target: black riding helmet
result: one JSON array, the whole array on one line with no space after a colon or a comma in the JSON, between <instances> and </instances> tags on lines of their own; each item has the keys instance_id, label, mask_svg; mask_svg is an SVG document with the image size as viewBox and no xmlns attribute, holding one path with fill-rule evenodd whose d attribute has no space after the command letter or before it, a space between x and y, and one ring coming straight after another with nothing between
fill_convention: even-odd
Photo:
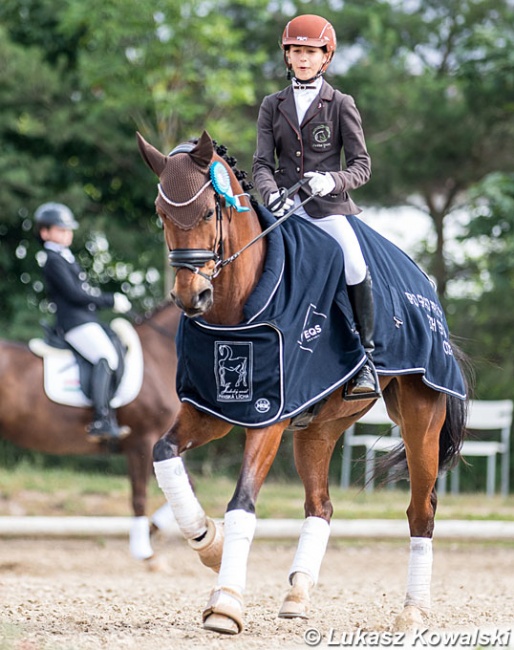
<instances>
[{"instance_id":1,"label":"black riding helmet","mask_svg":"<svg viewBox=\"0 0 514 650\"><path fill-rule=\"evenodd\" d=\"M73 230L77 229L79 225L70 209L66 205L59 203L49 202L41 205L37 208L34 216L36 228L38 232L43 227L57 226Z\"/></svg>"}]
</instances>

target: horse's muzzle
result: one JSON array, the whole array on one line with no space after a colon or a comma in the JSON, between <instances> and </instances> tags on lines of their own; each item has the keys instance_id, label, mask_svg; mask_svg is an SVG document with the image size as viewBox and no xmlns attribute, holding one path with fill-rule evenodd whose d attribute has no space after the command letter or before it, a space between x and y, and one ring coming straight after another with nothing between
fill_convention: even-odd
<instances>
[{"instance_id":1,"label":"horse's muzzle","mask_svg":"<svg viewBox=\"0 0 514 650\"><path fill-rule=\"evenodd\" d=\"M173 289L170 291L170 297L173 303L188 317L195 317L205 314L213 306L213 289L211 284L196 293L192 293L187 301L183 298Z\"/></svg>"}]
</instances>

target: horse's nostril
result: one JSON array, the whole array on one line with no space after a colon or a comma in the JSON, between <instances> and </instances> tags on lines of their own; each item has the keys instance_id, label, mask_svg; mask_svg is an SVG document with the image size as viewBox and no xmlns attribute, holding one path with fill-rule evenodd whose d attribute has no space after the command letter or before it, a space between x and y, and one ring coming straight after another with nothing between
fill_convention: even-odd
<instances>
[{"instance_id":1,"label":"horse's nostril","mask_svg":"<svg viewBox=\"0 0 514 650\"><path fill-rule=\"evenodd\" d=\"M211 288L207 288L202 291L198 294L198 297L197 304L203 306L204 308L212 303L212 295L213 293Z\"/></svg>"},{"instance_id":2,"label":"horse's nostril","mask_svg":"<svg viewBox=\"0 0 514 650\"><path fill-rule=\"evenodd\" d=\"M175 304L178 308L183 310L184 308L183 304L181 301L173 291L170 291L170 298L173 304Z\"/></svg>"}]
</instances>

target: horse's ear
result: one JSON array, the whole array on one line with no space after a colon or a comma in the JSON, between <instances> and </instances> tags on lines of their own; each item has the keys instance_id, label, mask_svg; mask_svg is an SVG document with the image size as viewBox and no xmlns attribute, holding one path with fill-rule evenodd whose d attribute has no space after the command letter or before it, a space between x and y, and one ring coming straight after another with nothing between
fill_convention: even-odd
<instances>
[{"instance_id":1,"label":"horse's ear","mask_svg":"<svg viewBox=\"0 0 514 650\"><path fill-rule=\"evenodd\" d=\"M145 162L152 171L159 177L160 177L166 165L167 157L146 141L141 134L138 132L136 133L139 150Z\"/></svg>"},{"instance_id":2,"label":"horse's ear","mask_svg":"<svg viewBox=\"0 0 514 650\"><path fill-rule=\"evenodd\" d=\"M214 148L212 140L209 134L204 130L196 145L189 154L193 161L201 167L205 168L209 166L212 160L214 152Z\"/></svg>"}]
</instances>

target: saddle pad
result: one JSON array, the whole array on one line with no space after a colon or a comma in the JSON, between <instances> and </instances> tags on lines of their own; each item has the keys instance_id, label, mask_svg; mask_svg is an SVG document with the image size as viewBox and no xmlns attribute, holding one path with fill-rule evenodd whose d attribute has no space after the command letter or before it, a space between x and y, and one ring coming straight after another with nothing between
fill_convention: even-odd
<instances>
[{"instance_id":1,"label":"saddle pad","mask_svg":"<svg viewBox=\"0 0 514 650\"><path fill-rule=\"evenodd\" d=\"M79 369L72 350L53 348L41 339L34 339L29 342L29 347L35 355L43 356L44 370L44 389L49 399L60 404L79 407L92 407L92 402L83 392L80 385ZM115 331L127 348L125 359L125 370L118 388L111 401L111 407L116 408L126 405L135 399L140 391L143 379L143 355L140 341L136 331L128 321L122 318L115 318L110 324L111 328Z\"/></svg>"},{"instance_id":2,"label":"saddle pad","mask_svg":"<svg viewBox=\"0 0 514 650\"><path fill-rule=\"evenodd\" d=\"M263 274L244 308L244 321L237 326L229 327L208 324L201 318L182 317L177 336L178 367L177 389L180 399L231 423L249 427L262 427L298 414L349 380L365 362L365 353L356 332L344 277L344 261L341 249L333 238L300 217L293 216L267 236L268 250ZM445 318L433 285L427 276L405 253L360 220L349 217L359 239L372 276L376 315L374 360L378 373L384 375L421 374L424 382L434 389L464 399L466 391L460 368L454 357ZM258 206L263 228L276 220L264 207Z\"/></svg>"}]
</instances>

